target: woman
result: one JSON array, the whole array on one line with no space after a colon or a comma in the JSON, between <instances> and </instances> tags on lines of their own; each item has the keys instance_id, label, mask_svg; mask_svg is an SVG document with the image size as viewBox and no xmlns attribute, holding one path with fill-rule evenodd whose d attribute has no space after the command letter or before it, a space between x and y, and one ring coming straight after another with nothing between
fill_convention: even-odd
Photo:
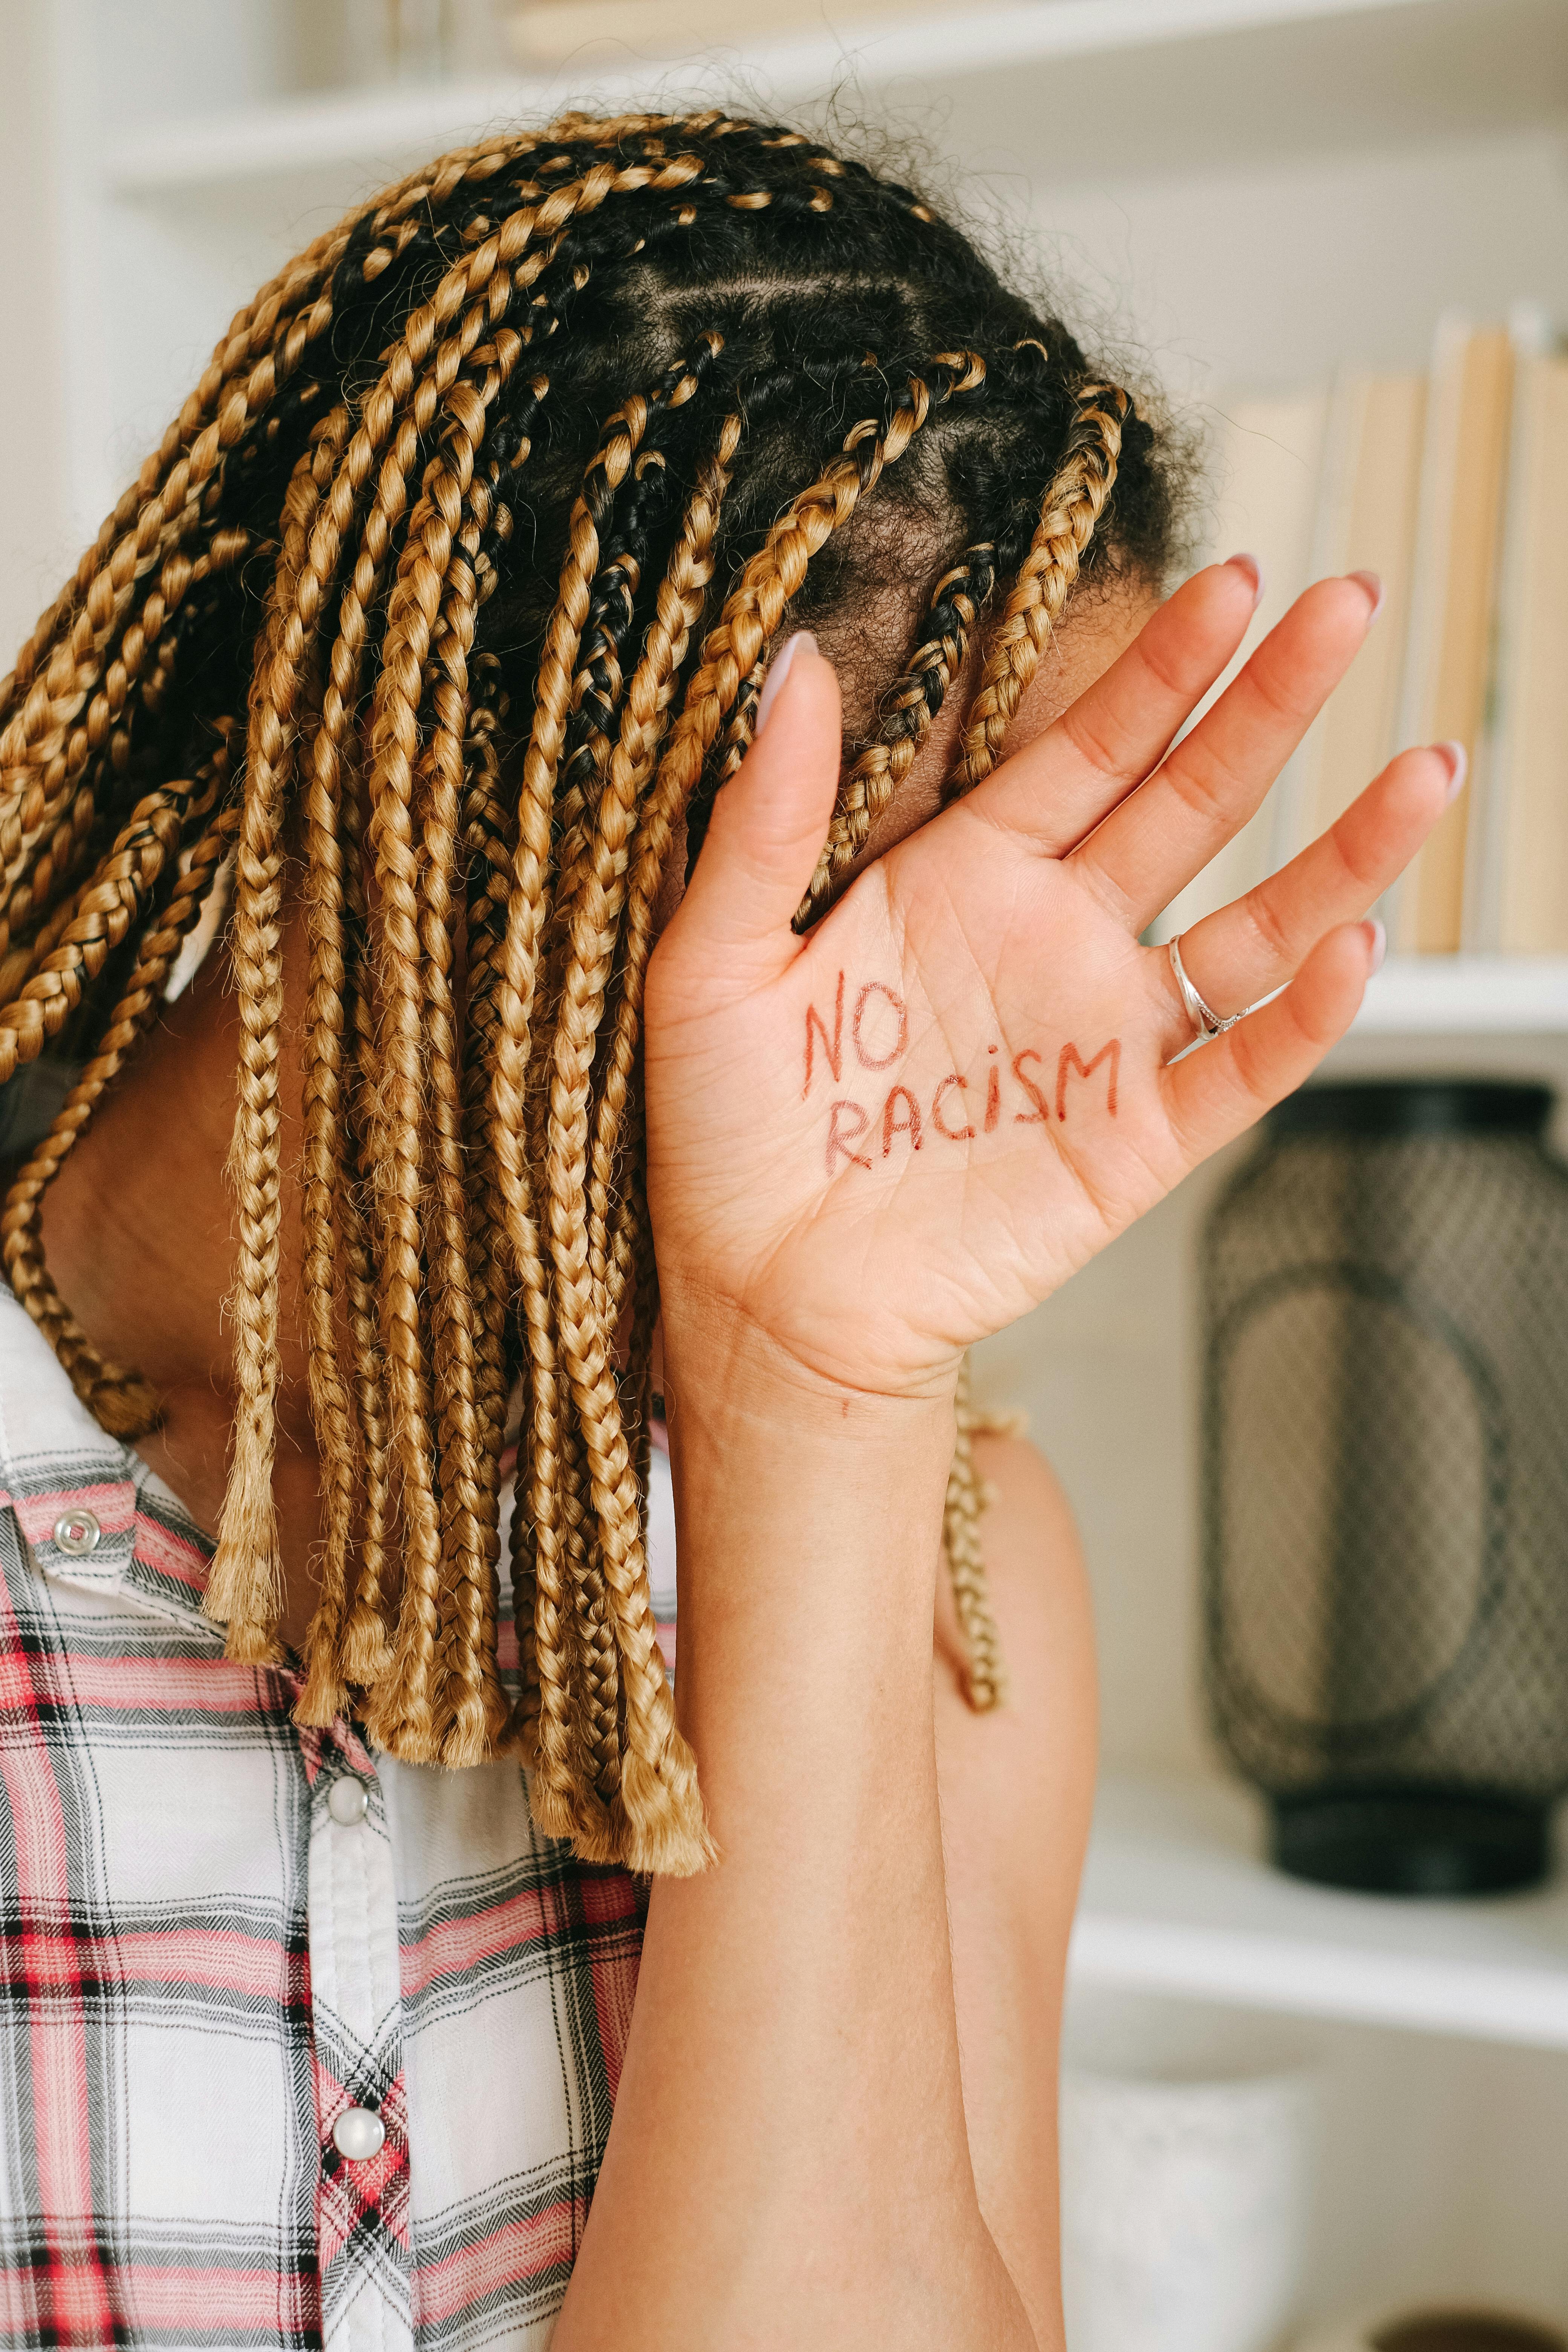
<instances>
[{"instance_id":1,"label":"woman","mask_svg":"<svg viewBox=\"0 0 1568 2352\"><path fill-rule=\"evenodd\" d=\"M23 655L4 699L7 892L0 1076L34 1065L6 1214L0 1422L5 1484L8 1979L0 2186L6 2343L1056 2347L1054 2043L1093 1768L1090 1639L1076 1546L1050 1474L1021 1444L954 1433L963 1350L1031 1306L1309 1071L1351 1020L1380 942L1364 912L1414 852L1458 781L1452 751L1406 753L1290 868L1160 955L1138 934L1252 811L1374 617L1375 581L1321 583L1173 751L1256 607L1257 566L1237 557L1159 602L1177 509L1173 461L1132 404L911 194L786 132L716 117L566 121L450 156L366 206L263 289ZM645 1556L655 1390L667 1409L680 1569L679 1676L666 1681ZM169 974L232 861L224 943L172 1003ZM495 1573L511 1443L516 1643Z\"/></svg>"}]
</instances>

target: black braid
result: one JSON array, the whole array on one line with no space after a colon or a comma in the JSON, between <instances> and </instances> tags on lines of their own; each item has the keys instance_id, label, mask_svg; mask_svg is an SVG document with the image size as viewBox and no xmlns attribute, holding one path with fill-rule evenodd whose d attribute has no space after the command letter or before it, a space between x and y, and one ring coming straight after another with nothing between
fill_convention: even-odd
<instances>
[{"instance_id":1,"label":"black braid","mask_svg":"<svg viewBox=\"0 0 1568 2352\"><path fill-rule=\"evenodd\" d=\"M974 625L990 600L998 574L997 549L992 542L982 542L966 549L940 582L925 614L918 646L899 685L918 688L918 703L924 708L927 726L939 716L947 692L961 668ZM923 730L915 697L900 703L898 688L883 734L887 742Z\"/></svg>"},{"instance_id":2,"label":"black braid","mask_svg":"<svg viewBox=\"0 0 1568 2352\"><path fill-rule=\"evenodd\" d=\"M585 790L593 769L605 758L624 689L623 651L630 637L654 536L674 510L680 485L675 461L693 428L689 413L721 346L721 338L700 338L689 359L684 357L667 369L649 394L647 418L633 467L616 500L613 522L595 518L601 535L601 554L579 656L563 776L563 794Z\"/></svg>"}]
</instances>

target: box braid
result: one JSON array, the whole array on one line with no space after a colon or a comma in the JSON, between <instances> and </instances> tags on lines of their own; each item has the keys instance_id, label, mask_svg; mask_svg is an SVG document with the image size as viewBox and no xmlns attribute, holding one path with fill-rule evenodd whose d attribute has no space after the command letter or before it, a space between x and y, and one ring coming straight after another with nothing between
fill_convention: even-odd
<instances>
[{"instance_id":1,"label":"box braid","mask_svg":"<svg viewBox=\"0 0 1568 2352\"><path fill-rule=\"evenodd\" d=\"M41 1054L72 1052L82 1074L13 1183L0 1226L8 1276L100 1422L128 1439L154 1424L159 1403L132 1369L105 1362L53 1288L38 1238L46 1189L155 1015L174 958L233 859L229 940L242 1023L232 1174L238 1211L233 1461L205 1604L235 1658L276 1663L282 1573L273 1499L282 1161L279 1116L285 891L298 870L306 920L302 1294L326 1530L295 1718L320 1725L353 1707L389 1752L451 1766L522 1755L540 1825L594 1860L688 1872L712 1850L654 1633L645 1558L649 1370L658 1285L646 1203L637 1047L656 898L683 816L694 856L711 801L744 757L770 654L785 627L841 622L878 584L919 622L889 683L848 674L878 715L847 775L799 928L853 865L978 644L983 670L947 793L982 781L1076 584L1164 572L1174 514L1170 459L1133 406L913 194L789 130L709 114L563 119L542 131L490 137L410 175L318 239L237 316L187 403L0 684L0 1084ZM943 1527L976 1706L998 1703L1002 1671L982 1572L966 1391ZM521 1395L510 1565L522 1672L512 1699L495 1659L501 1462L513 1396Z\"/></svg>"},{"instance_id":2,"label":"box braid","mask_svg":"<svg viewBox=\"0 0 1568 2352\"><path fill-rule=\"evenodd\" d=\"M964 661L978 616L988 603L996 574L996 549L988 542L968 548L937 584L927 611L918 649L885 700L887 713L880 739L856 760L845 777L833 822L796 927L804 929L831 887L847 871L913 763Z\"/></svg>"}]
</instances>

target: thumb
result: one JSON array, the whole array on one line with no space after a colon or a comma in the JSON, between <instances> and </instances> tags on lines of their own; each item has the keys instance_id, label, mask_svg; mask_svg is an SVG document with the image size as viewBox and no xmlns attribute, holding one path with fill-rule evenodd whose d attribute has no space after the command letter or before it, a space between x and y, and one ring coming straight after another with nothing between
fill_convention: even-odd
<instances>
[{"instance_id":1,"label":"thumb","mask_svg":"<svg viewBox=\"0 0 1568 2352\"><path fill-rule=\"evenodd\" d=\"M781 965L792 960L799 949L789 925L810 882L831 821L842 755L842 710L837 675L808 631L790 636L773 660L760 699L756 736L738 772L718 793L694 875L675 919L715 946L731 949L776 943Z\"/></svg>"}]
</instances>

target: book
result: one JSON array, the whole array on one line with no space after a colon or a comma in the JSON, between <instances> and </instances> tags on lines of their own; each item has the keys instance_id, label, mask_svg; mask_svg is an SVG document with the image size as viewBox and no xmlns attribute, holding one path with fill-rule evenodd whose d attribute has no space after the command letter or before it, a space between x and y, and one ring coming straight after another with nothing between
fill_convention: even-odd
<instances>
[{"instance_id":1,"label":"book","mask_svg":"<svg viewBox=\"0 0 1568 2352\"><path fill-rule=\"evenodd\" d=\"M1329 400L1326 388L1290 397L1244 400L1229 408L1219 436L1213 529L1206 536L1205 562L1249 551L1262 567L1263 596L1237 655L1193 716L1195 726L1307 583ZM1289 786L1283 776L1252 818L1168 906L1148 936L1162 944L1258 884L1274 866L1280 788Z\"/></svg>"},{"instance_id":2,"label":"book","mask_svg":"<svg viewBox=\"0 0 1568 2352\"><path fill-rule=\"evenodd\" d=\"M1384 583L1384 609L1347 674L1328 701L1299 753L1299 802L1292 838L1278 843L1281 859L1327 830L1384 767L1394 752L1413 583L1427 381L1422 373L1374 374L1345 371L1336 382L1330 404L1318 520L1310 572L1314 578L1371 569Z\"/></svg>"},{"instance_id":3,"label":"book","mask_svg":"<svg viewBox=\"0 0 1568 2352\"><path fill-rule=\"evenodd\" d=\"M1481 861L1479 891L1491 932L1475 944L1516 953L1568 954L1568 354L1538 351L1518 359L1508 515L1500 593L1498 657L1488 759L1491 821Z\"/></svg>"},{"instance_id":4,"label":"book","mask_svg":"<svg viewBox=\"0 0 1568 2352\"><path fill-rule=\"evenodd\" d=\"M1415 745L1453 739L1464 744L1471 764L1471 778L1437 824L1393 898L1391 944L1406 952L1454 952L1462 946L1468 833L1479 784L1514 375L1514 343L1505 327L1475 330L1451 314L1439 322L1426 404L1410 618L1397 730L1400 741Z\"/></svg>"}]
</instances>

